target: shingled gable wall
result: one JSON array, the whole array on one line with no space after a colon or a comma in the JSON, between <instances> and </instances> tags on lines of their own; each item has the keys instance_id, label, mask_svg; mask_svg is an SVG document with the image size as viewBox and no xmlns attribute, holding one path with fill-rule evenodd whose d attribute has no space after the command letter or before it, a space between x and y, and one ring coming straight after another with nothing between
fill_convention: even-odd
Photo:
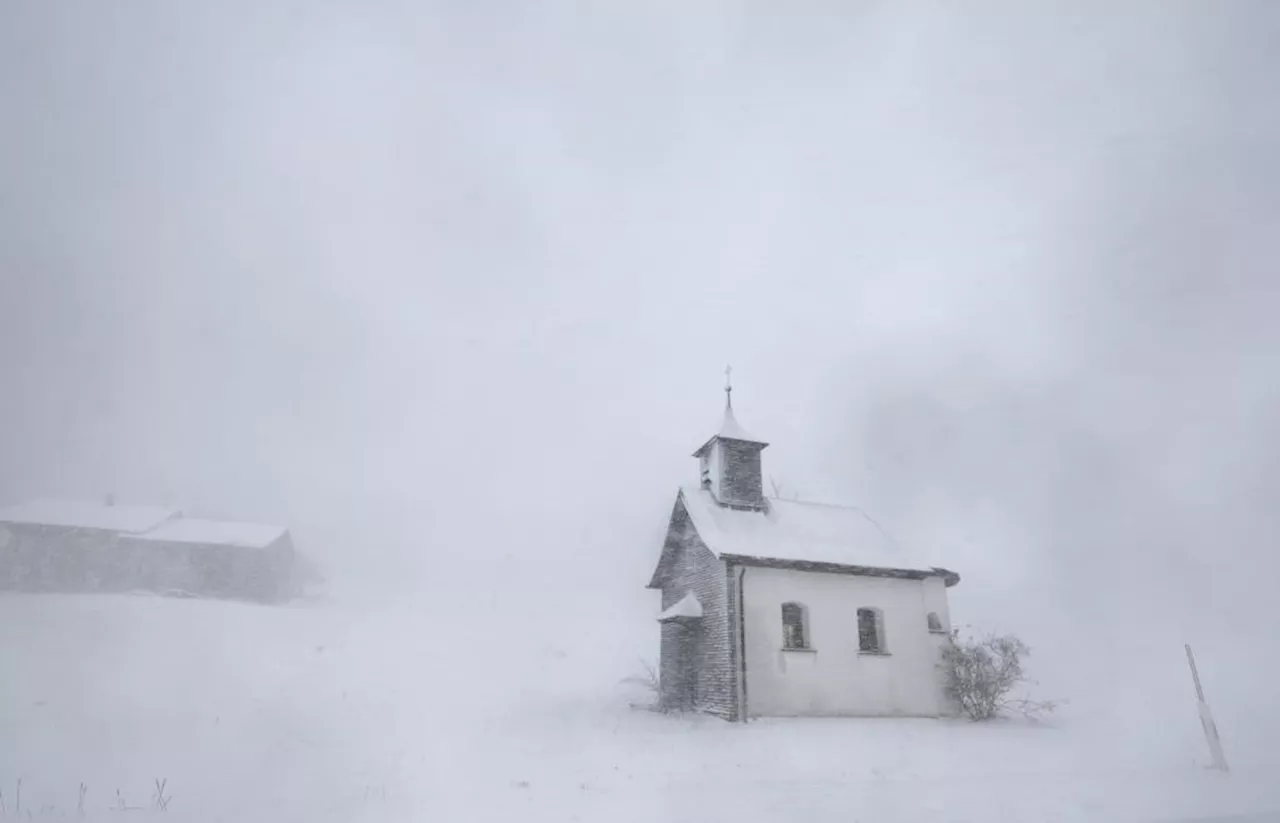
<instances>
[{"instance_id":1,"label":"shingled gable wall","mask_svg":"<svg viewBox=\"0 0 1280 823\"><path fill-rule=\"evenodd\" d=\"M672 518L667 539L673 549L669 570L662 581L662 609L670 608L691 590L702 605L703 617L693 624L694 640L693 673L679 672L678 638L682 628L674 622L663 623L661 629L660 698L664 706L678 707L679 697L675 692L684 675L693 676L693 709L728 719L737 718L735 667L732 642L729 595L729 577L725 563L716 557L699 537L682 502L678 500Z\"/></svg>"}]
</instances>

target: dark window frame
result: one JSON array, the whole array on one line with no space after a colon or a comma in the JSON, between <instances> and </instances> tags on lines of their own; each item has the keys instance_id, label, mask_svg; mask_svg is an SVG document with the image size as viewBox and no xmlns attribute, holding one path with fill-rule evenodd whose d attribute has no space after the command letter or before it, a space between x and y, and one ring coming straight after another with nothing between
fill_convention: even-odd
<instances>
[{"instance_id":1,"label":"dark window frame","mask_svg":"<svg viewBox=\"0 0 1280 823\"><path fill-rule=\"evenodd\" d=\"M860 607L857 611L858 647L860 654L880 655L888 653L885 635L884 617L882 610L871 607Z\"/></svg>"},{"instance_id":2,"label":"dark window frame","mask_svg":"<svg viewBox=\"0 0 1280 823\"><path fill-rule=\"evenodd\" d=\"M802 603L789 601L781 604L782 634L782 649L792 651L812 651L808 608Z\"/></svg>"}]
</instances>

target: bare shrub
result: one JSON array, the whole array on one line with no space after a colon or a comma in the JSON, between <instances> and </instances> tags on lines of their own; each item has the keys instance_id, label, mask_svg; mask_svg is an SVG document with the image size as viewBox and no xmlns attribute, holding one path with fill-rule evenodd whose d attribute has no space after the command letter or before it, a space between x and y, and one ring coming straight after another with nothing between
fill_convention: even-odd
<instances>
[{"instance_id":1,"label":"bare shrub","mask_svg":"<svg viewBox=\"0 0 1280 823\"><path fill-rule=\"evenodd\" d=\"M1055 710L1062 701L1033 701L1026 697L1010 697L1015 688L1027 682L1022 663L1024 658L1030 655L1030 648L1017 637L1010 635L988 635L982 638L961 637L957 628L942 651L942 665L946 693L970 719L977 721L988 720L1003 714L1016 713L1031 719L1036 719Z\"/></svg>"},{"instance_id":2,"label":"bare shrub","mask_svg":"<svg viewBox=\"0 0 1280 823\"><path fill-rule=\"evenodd\" d=\"M642 687L649 695L649 699L643 708L657 709L660 704L660 680L657 667L650 661L641 658L639 662L641 668L638 672L623 679L620 684Z\"/></svg>"}]
</instances>

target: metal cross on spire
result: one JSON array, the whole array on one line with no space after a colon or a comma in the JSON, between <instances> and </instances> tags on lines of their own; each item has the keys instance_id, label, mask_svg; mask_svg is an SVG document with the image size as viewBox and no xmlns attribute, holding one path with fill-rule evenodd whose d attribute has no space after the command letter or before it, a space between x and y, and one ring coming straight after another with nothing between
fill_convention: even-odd
<instances>
[{"instance_id":1,"label":"metal cross on spire","mask_svg":"<svg viewBox=\"0 0 1280 823\"><path fill-rule=\"evenodd\" d=\"M731 378L732 368L730 365L726 365L725 372L725 382L726 402L726 408L732 408L731 396L732 390Z\"/></svg>"}]
</instances>

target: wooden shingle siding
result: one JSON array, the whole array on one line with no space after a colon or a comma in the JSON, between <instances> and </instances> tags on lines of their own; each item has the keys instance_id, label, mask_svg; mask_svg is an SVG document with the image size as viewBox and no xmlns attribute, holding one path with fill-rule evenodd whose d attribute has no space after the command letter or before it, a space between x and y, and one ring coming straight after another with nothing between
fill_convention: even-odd
<instances>
[{"instance_id":1,"label":"wooden shingle siding","mask_svg":"<svg viewBox=\"0 0 1280 823\"><path fill-rule=\"evenodd\" d=\"M722 441L722 463L721 499L727 503L758 508L766 508L766 502L763 491L761 451L758 444L730 440Z\"/></svg>"},{"instance_id":2,"label":"wooden shingle siding","mask_svg":"<svg viewBox=\"0 0 1280 823\"><path fill-rule=\"evenodd\" d=\"M668 543L674 548L672 561L662 581L662 608L669 608L692 590L702 606L703 616L692 624L693 640L692 673L682 672L678 650L679 627L670 623L662 625L660 674L662 705L675 708L680 704L679 687L686 675L693 678L693 709L728 719L736 719L736 672L732 650L729 610L729 582L725 564L714 556L694 531L682 503L677 503L668 534Z\"/></svg>"}]
</instances>

